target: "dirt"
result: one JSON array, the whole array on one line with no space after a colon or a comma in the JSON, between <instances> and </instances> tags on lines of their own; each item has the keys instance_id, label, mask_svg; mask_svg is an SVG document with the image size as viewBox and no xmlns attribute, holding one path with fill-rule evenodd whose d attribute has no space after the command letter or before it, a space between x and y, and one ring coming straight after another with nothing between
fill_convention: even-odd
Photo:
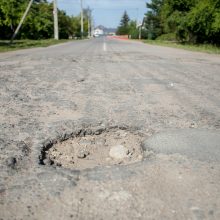
<instances>
[{"instance_id":1,"label":"dirt","mask_svg":"<svg viewBox=\"0 0 220 220\"><path fill-rule=\"evenodd\" d=\"M44 160L44 164L54 165L72 169L82 169L93 168L99 166L124 165L134 163L143 159L143 155L141 145L141 138L138 134L134 134L128 131L124 130L117 130L113 131L110 131L95 135L87 135L83 137L78 137L54 144L46 153L46 157ZM125 150L125 156L120 157L120 147L123 147ZM115 147L115 154L111 155L111 150L114 150ZM119 154L119 157L116 155Z\"/></svg>"}]
</instances>

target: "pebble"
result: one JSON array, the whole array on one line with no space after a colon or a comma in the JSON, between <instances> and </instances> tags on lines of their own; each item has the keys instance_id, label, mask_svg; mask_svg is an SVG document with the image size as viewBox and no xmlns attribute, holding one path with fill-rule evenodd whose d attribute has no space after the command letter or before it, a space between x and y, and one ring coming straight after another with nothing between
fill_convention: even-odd
<instances>
[{"instance_id":1,"label":"pebble","mask_svg":"<svg viewBox=\"0 0 220 220\"><path fill-rule=\"evenodd\" d=\"M77 157L81 159L85 158L89 155L89 151L85 150L79 150L77 154Z\"/></svg>"},{"instance_id":2,"label":"pebble","mask_svg":"<svg viewBox=\"0 0 220 220\"><path fill-rule=\"evenodd\" d=\"M110 157L112 157L114 159L123 159L127 157L129 153L129 150L125 147L122 145L118 145L111 147L109 153Z\"/></svg>"},{"instance_id":3,"label":"pebble","mask_svg":"<svg viewBox=\"0 0 220 220\"><path fill-rule=\"evenodd\" d=\"M11 157L7 159L6 162L7 166L12 167L10 168L15 169L17 163L17 159L15 157Z\"/></svg>"}]
</instances>

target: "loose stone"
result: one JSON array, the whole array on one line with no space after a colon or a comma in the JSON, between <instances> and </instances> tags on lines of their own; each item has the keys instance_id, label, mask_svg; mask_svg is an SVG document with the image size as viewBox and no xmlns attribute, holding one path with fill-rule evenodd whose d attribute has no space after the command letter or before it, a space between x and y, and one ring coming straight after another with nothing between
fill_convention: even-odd
<instances>
[{"instance_id":1,"label":"loose stone","mask_svg":"<svg viewBox=\"0 0 220 220\"><path fill-rule=\"evenodd\" d=\"M125 147L122 145L118 145L111 147L111 148L109 152L110 157L114 158L115 159L123 159L127 157L129 153L129 150Z\"/></svg>"},{"instance_id":2,"label":"loose stone","mask_svg":"<svg viewBox=\"0 0 220 220\"><path fill-rule=\"evenodd\" d=\"M89 151L88 151L84 149L83 150L79 150L77 154L77 157L81 159L85 158L89 155Z\"/></svg>"}]
</instances>

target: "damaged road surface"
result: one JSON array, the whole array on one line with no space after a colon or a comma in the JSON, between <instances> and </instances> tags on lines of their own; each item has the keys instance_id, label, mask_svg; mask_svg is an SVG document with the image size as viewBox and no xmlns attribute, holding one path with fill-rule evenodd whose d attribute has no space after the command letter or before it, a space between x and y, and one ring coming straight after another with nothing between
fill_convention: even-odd
<instances>
[{"instance_id":1,"label":"damaged road surface","mask_svg":"<svg viewBox=\"0 0 220 220\"><path fill-rule=\"evenodd\" d=\"M0 220L63 219L194 219L220 219L220 70L220 56L149 45L137 42L116 40L107 38L99 38L90 40L78 41L50 47L24 50L0 54L0 216Z\"/></svg>"}]
</instances>

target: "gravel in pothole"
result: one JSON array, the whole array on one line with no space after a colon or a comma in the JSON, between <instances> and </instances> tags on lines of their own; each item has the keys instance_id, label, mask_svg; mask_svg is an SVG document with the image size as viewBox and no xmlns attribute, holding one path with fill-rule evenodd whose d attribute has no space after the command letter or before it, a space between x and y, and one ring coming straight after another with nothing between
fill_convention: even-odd
<instances>
[{"instance_id":1,"label":"gravel in pothole","mask_svg":"<svg viewBox=\"0 0 220 220\"><path fill-rule=\"evenodd\" d=\"M133 163L142 160L143 156L141 145L141 139L139 135L130 132L125 130L118 130L116 131L112 131L104 132L98 135L87 135L83 137L76 137L53 145L46 153L46 159L44 160L44 164L51 164L67 168L78 169L82 169L93 168L97 166L124 165Z\"/></svg>"}]
</instances>

